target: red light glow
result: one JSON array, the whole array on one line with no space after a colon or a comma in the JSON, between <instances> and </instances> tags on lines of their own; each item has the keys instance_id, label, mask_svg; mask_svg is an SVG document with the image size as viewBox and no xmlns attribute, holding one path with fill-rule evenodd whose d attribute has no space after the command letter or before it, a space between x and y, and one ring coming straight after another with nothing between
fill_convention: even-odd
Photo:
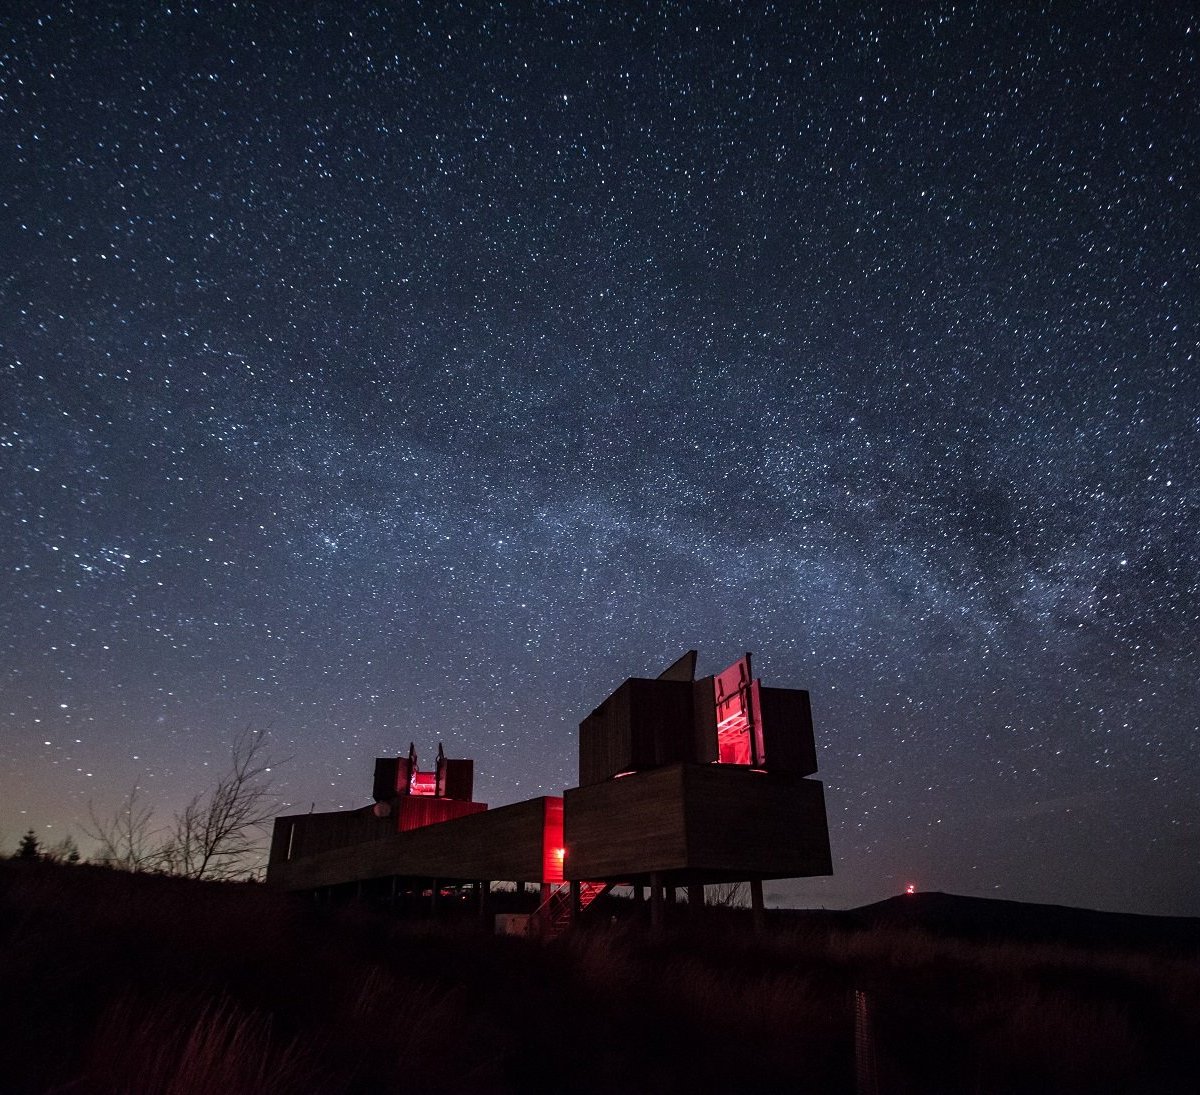
<instances>
[{"instance_id":1,"label":"red light glow","mask_svg":"<svg viewBox=\"0 0 1200 1095\"><path fill-rule=\"evenodd\" d=\"M761 722L761 710L758 681L753 680L749 653L714 677L718 748L718 762L723 764L760 765L764 759Z\"/></svg>"},{"instance_id":2,"label":"red light glow","mask_svg":"<svg viewBox=\"0 0 1200 1095\"><path fill-rule=\"evenodd\" d=\"M913 883L908 883L905 888L905 893L910 895L915 894L916 890L916 885Z\"/></svg>"},{"instance_id":3,"label":"red light glow","mask_svg":"<svg viewBox=\"0 0 1200 1095\"><path fill-rule=\"evenodd\" d=\"M436 772L420 772L414 771L411 777L410 794L420 796L434 796L436 792Z\"/></svg>"},{"instance_id":4,"label":"red light glow","mask_svg":"<svg viewBox=\"0 0 1200 1095\"><path fill-rule=\"evenodd\" d=\"M487 804L444 799L428 796L406 796L399 801L399 810L397 814L397 832L404 832L441 822L455 819L487 810Z\"/></svg>"},{"instance_id":5,"label":"red light glow","mask_svg":"<svg viewBox=\"0 0 1200 1095\"><path fill-rule=\"evenodd\" d=\"M560 883L564 880L563 873L565 858L565 846L563 836L563 798L549 795L544 801L542 860L543 882Z\"/></svg>"}]
</instances>

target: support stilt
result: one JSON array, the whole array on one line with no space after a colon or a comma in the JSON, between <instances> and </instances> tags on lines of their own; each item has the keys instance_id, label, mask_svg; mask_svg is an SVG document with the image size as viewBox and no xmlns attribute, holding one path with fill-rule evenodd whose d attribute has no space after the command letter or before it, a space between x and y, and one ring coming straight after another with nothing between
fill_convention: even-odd
<instances>
[{"instance_id":1,"label":"support stilt","mask_svg":"<svg viewBox=\"0 0 1200 1095\"><path fill-rule=\"evenodd\" d=\"M762 933L765 929L765 912L763 890L763 884L761 879L751 879L750 884L753 929L757 933Z\"/></svg>"},{"instance_id":2,"label":"support stilt","mask_svg":"<svg viewBox=\"0 0 1200 1095\"><path fill-rule=\"evenodd\" d=\"M659 873L651 873L650 880L651 931L659 931L663 928L665 908L663 880Z\"/></svg>"}]
</instances>

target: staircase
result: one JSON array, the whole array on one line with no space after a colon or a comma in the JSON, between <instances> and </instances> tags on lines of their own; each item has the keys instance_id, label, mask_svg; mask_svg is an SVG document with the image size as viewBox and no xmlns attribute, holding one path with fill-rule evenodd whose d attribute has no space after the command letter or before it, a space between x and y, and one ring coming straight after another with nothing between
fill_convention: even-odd
<instances>
[{"instance_id":1,"label":"staircase","mask_svg":"<svg viewBox=\"0 0 1200 1095\"><path fill-rule=\"evenodd\" d=\"M562 883L552 889L548 898L537 909L534 914L535 923L539 924L542 937L548 939L557 938L565 932L572 922L570 883ZM598 897L612 889L612 883L594 882L580 882L580 912L585 911Z\"/></svg>"}]
</instances>

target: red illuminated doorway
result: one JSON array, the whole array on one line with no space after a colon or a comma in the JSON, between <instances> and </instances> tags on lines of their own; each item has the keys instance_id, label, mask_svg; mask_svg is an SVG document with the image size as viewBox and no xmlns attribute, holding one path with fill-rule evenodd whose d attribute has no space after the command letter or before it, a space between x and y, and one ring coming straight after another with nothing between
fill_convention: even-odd
<instances>
[{"instance_id":1,"label":"red illuminated doorway","mask_svg":"<svg viewBox=\"0 0 1200 1095\"><path fill-rule=\"evenodd\" d=\"M713 678L715 699L718 749L718 763L735 765L758 766L764 763L765 755L763 744L759 682L753 678L750 652L746 654Z\"/></svg>"}]
</instances>

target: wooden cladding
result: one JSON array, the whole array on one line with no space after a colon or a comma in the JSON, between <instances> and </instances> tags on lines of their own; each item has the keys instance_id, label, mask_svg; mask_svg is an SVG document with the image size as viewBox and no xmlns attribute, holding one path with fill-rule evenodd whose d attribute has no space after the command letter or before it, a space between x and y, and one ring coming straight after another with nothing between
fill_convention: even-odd
<instances>
[{"instance_id":1,"label":"wooden cladding","mask_svg":"<svg viewBox=\"0 0 1200 1095\"><path fill-rule=\"evenodd\" d=\"M579 783L583 786L601 782L624 772L641 770L688 759L693 749L693 683L688 681L630 678L580 724Z\"/></svg>"},{"instance_id":2,"label":"wooden cladding","mask_svg":"<svg viewBox=\"0 0 1200 1095\"><path fill-rule=\"evenodd\" d=\"M467 802L471 801L473 796L473 779L474 763L472 759L455 759L445 758L442 762L440 770L441 781L437 793L445 798Z\"/></svg>"},{"instance_id":3,"label":"wooden cladding","mask_svg":"<svg viewBox=\"0 0 1200 1095\"><path fill-rule=\"evenodd\" d=\"M719 759L713 676L693 682L667 679L629 678L579 725L579 786L598 784L623 773L638 772L675 763L711 763ZM755 691L760 699L762 743L766 758L761 767L774 774L804 776L817 771L815 745L809 698L807 691L757 686Z\"/></svg>"},{"instance_id":4,"label":"wooden cladding","mask_svg":"<svg viewBox=\"0 0 1200 1095\"><path fill-rule=\"evenodd\" d=\"M784 775L806 776L817 772L816 750L809 694L806 690L778 688L760 686L759 693L763 739L766 756L766 769L772 773Z\"/></svg>"},{"instance_id":5,"label":"wooden cladding","mask_svg":"<svg viewBox=\"0 0 1200 1095\"><path fill-rule=\"evenodd\" d=\"M730 872L761 877L801 877L832 874L832 867L823 786L819 781L778 776L723 766L686 766L684 784L684 804L688 869L715 872Z\"/></svg>"},{"instance_id":6,"label":"wooden cladding","mask_svg":"<svg viewBox=\"0 0 1200 1095\"><path fill-rule=\"evenodd\" d=\"M375 762L373 784L373 797L376 802L390 802L398 796L408 795L413 789L410 785L415 775L427 784L424 788L418 786L415 793L468 802L472 800L474 763L472 759L453 759L444 757L439 746L439 753L434 770L426 773L414 772L413 752L409 757L376 758Z\"/></svg>"},{"instance_id":7,"label":"wooden cladding","mask_svg":"<svg viewBox=\"0 0 1200 1095\"><path fill-rule=\"evenodd\" d=\"M395 821L394 830L403 832L434 824L439 824L472 814L482 812L488 809L487 804L430 796L404 796L396 800Z\"/></svg>"},{"instance_id":8,"label":"wooden cladding","mask_svg":"<svg viewBox=\"0 0 1200 1095\"><path fill-rule=\"evenodd\" d=\"M547 822L557 816L553 805L562 801L541 797L397 834L391 830L381 838L286 859L287 825L315 815L299 815L276 819L276 837L281 853L277 859L274 844L266 880L286 890L304 890L387 876L435 878L445 881L502 880L539 882L545 880Z\"/></svg>"},{"instance_id":9,"label":"wooden cladding","mask_svg":"<svg viewBox=\"0 0 1200 1095\"><path fill-rule=\"evenodd\" d=\"M565 792L566 878L617 881L656 872L716 881L729 877L800 877L832 873L822 784L816 781L772 775L734 766L677 764Z\"/></svg>"},{"instance_id":10,"label":"wooden cladding","mask_svg":"<svg viewBox=\"0 0 1200 1095\"><path fill-rule=\"evenodd\" d=\"M564 836L566 851L564 875L584 880L608 879L676 868L687 862L683 802L683 765L674 765L564 792Z\"/></svg>"},{"instance_id":11,"label":"wooden cladding","mask_svg":"<svg viewBox=\"0 0 1200 1095\"><path fill-rule=\"evenodd\" d=\"M395 834L396 822L393 817L377 817L370 806L358 810L315 813L279 817L275 821L270 852L270 863L283 862L334 849L385 838Z\"/></svg>"},{"instance_id":12,"label":"wooden cladding","mask_svg":"<svg viewBox=\"0 0 1200 1095\"><path fill-rule=\"evenodd\" d=\"M409 779L409 764L406 758L391 757L389 758L376 758L375 763L373 785L373 799L377 802L384 802L407 790Z\"/></svg>"}]
</instances>

